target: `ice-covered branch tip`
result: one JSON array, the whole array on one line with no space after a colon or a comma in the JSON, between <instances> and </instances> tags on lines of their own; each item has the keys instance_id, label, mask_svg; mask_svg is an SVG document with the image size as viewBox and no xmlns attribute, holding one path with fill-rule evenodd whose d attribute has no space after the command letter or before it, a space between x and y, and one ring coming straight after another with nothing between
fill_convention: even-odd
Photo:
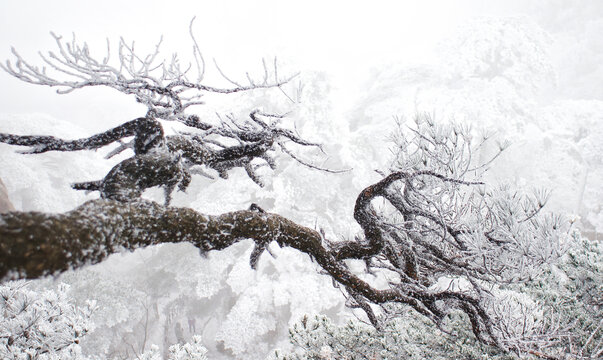
<instances>
[{"instance_id":1,"label":"ice-covered branch tip","mask_svg":"<svg viewBox=\"0 0 603 360\"><path fill-rule=\"evenodd\" d=\"M223 88L203 83L206 70L205 61L192 31L193 21L190 22L189 31L193 45L192 50L195 66L191 64L183 66L176 53L167 59L162 59L160 48L163 38L158 42L152 52L145 55L136 51L134 43L129 44L121 37L118 43L116 60L111 60L111 47L108 40L106 55L100 60L93 56L87 43L77 41L74 34L72 42L65 41L61 36L51 33L56 43L57 52L50 51L46 54L39 53L43 66L37 66L24 59L15 48L11 48L15 59L0 63L1 68L11 75L25 82L59 88L57 92L61 94L68 93L80 88L96 86L106 86L123 93L135 95L137 101L145 105L148 110L148 114L158 118L170 120L183 120L185 110L191 106L203 104L202 98L205 93L215 93L228 94L262 88L278 88L283 91L282 86L295 78L298 74L278 77L276 58L271 69L263 62L263 78L256 80L246 72L245 81L235 81L229 77L216 65L217 71L225 81L234 86Z\"/></svg>"}]
</instances>

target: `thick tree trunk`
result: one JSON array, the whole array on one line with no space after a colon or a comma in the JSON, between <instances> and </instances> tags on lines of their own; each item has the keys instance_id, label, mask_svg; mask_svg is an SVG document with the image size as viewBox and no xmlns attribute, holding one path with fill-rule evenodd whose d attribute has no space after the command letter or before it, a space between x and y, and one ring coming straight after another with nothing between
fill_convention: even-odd
<instances>
[{"instance_id":1,"label":"thick tree trunk","mask_svg":"<svg viewBox=\"0 0 603 360\"><path fill-rule=\"evenodd\" d=\"M235 211L216 216L205 215L188 208L167 207L141 199L130 202L102 199L90 201L65 214L48 214L36 212L12 212L0 215L0 281L12 279L41 277L100 262L112 253L163 243L190 242L202 251L221 250L241 240L250 239L256 243L251 255L250 266L255 267L259 257L270 242L275 241L282 247L288 246L307 254L320 265L333 280L342 285L367 313L371 321L377 326L377 321L368 303L379 304L395 302L409 305L422 314L437 322L443 315L435 304L442 301L458 304L470 317L477 336L486 343L492 342L482 337L484 331L496 342L491 329L491 321L477 300L470 296L449 291L435 292L422 290L415 286L394 287L382 290L374 288L351 272L343 261L342 251L323 247L321 235L314 230L297 224L279 215L264 212L252 206L250 210ZM346 243L349 257L356 258L358 252L374 251L373 247L354 247Z\"/></svg>"},{"instance_id":2,"label":"thick tree trunk","mask_svg":"<svg viewBox=\"0 0 603 360\"><path fill-rule=\"evenodd\" d=\"M190 242L204 251L224 249L240 239L251 238L258 242L267 242L278 237L275 233L276 222L287 222L276 215L261 214L254 211L244 211L229 213L219 216L207 216L186 208L165 207L153 202L142 200L131 202L121 202L110 200L92 200L65 214L50 214L34 212L14 212L0 215L0 278L34 278L60 272L87 264L100 262L110 254L126 249L130 250L155 244L170 242Z\"/></svg>"},{"instance_id":3,"label":"thick tree trunk","mask_svg":"<svg viewBox=\"0 0 603 360\"><path fill-rule=\"evenodd\" d=\"M406 300L395 291L376 290L353 274L322 245L321 235L314 230L297 224L279 215L253 210L235 211L216 216L205 215L188 208L165 207L154 202L143 200L124 202L100 199L90 201L65 214L50 214L35 212L13 212L0 215L0 279L34 278L60 273L66 270L100 262L112 253L163 243L190 242L202 251L221 250L241 240L250 239L256 243L256 249L252 254L251 265L272 240L282 246L289 246L309 255L340 284L366 297L375 303Z\"/></svg>"},{"instance_id":4,"label":"thick tree trunk","mask_svg":"<svg viewBox=\"0 0 603 360\"><path fill-rule=\"evenodd\" d=\"M279 245L293 247L315 258L320 258L321 262L333 262L329 267L333 267L336 262L321 244L321 236L316 231L299 225L279 215L252 210L235 211L217 216L204 215L187 208L165 207L153 202L142 200L131 202L121 202L110 200L92 200L65 214L50 214L34 212L14 212L0 215L0 279L33 278L62 272L66 270L100 262L112 253L163 243L190 242L202 251L223 249L240 240L252 239L261 250L271 241L276 241Z\"/></svg>"}]
</instances>

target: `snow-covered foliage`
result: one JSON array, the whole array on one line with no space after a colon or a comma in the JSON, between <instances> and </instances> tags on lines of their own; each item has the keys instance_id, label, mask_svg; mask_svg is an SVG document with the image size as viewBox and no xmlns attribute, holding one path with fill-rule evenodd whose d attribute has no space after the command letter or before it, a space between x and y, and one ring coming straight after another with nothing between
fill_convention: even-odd
<instances>
[{"instance_id":1,"label":"snow-covered foliage","mask_svg":"<svg viewBox=\"0 0 603 360\"><path fill-rule=\"evenodd\" d=\"M185 345L175 344L169 347L168 352L168 356L164 360L207 360L207 349L202 344L202 340L200 336L193 336L192 341L184 344ZM152 345L149 351L137 357L140 360L160 360L164 359L160 353L159 347L155 345Z\"/></svg>"},{"instance_id":2,"label":"snow-covered foliage","mask_svg":"<svg viewBox=\"0 0 603 360\"><path fill-rule=\"evenodd\" d=\"M338 325L326 316L305 316L290 328L290 339L296 350L292 352L279 350L275 351L274 358L282 360L337 359L455 359L485 359L492 360L515 359L527 357L540 358L545 354L561 359L599 359L603 353L603 311L603 255L601 243L576 236L568 252L558 264L545 266L542 274L523 283L505 287L496 294L505 298L498 309L520 319L516 326L523 331L530 327L536 332L532 341L541 342L548 331L553 330L561 336L549 339L548 349L538 349L529 353L509 354L478 342L461 313L452 313L446 320L446 326L452 331L444 333L441 328L409 311L404 312L387 322L381 331L359 321L350 321L344 325ZM531 315L527 318L523 316L526 311Z\"/></svg>"},{"instance_id":3,"label":"snow-covered foliage","mask_svg":"<svg viewBox=\"0 0 603 360\"><path fill-rule=\"evenodd\" d=\"M552 354L562 358L568 354L579 359L595 359L603 357L603 244L597 240L592 240L575 234L571 247L559 263L548 266L543 274L532 280L511 289L523 294L539 304L542 309L541 331L548 331L552 329L563 335L553 341L552 347L557 350L557 355L553 350Z\"/></svg>"},{"instance_id":4,"label":"snow-covered foliage","mask_svg":"<svg viewBox=\"0 0 603 360\"><path fill-rule=\"evenodd\" d=\"M454 327L454 336L443 332L431 323L409 312L390 321L379 331L367 324L352 320L343 325L338 325L326 316L305 317L290 329L290 339L296 350L291 352L278 350L273 354L275 360L324 360L347 359L351 360L370 359L398 359L421 360L426 359L445 360L453 358L468 359L490 359L502 360L513 359L513 355L501 354L495 349L484 345L475 340L465 318L459 313L451 314L449 321Z\"/></svg>"},{"instance_id":5,"label":"snow-covered foliage","mask_svg":"<svg viewBox=\"0 0 603 360\"><path fill-rule=\"evenodd\" d=\"M418 65L396 64L379 69L366 81L367 94L359 98L350 114L350 125L359 134L349 146L367 147L366 134L373 129L371 134L385 137L392 128L389 124L392 115L409 118L419 111L433 114L437 121L451 119L469 124L509 140L511 145L491 170L486 179L506 179L519 187L543 187L553 192L549 205L552 210L580 215L578 224L585 229L584 234L594 239L602 226L600 222L601 183L593 180L601 173L599 143L601 128L601 100L585 89L589 83L584 77L596 78L597 67L580 65L592 61L593 46L600 48L598 37L586 38L581 27L587 27L589 32L601 26L599 19L580 24L569 13L576 11L591 12L590 5L582 4L573 9L564 10L541 4L538 11L555 20L555 26L545 30L533 17L522 16L496 17L480 17L467 22L449 34L437 51L435 63ZM494 145L485 147L483 157L496 150ZM568 96L567 91L580 91L583 97ZM571 35L560 30L567 26L572 28ZM573 78L567 75L581 71L585 73ZM574 23L565 23L572 18Z\"/></svg>"},{"instance_id":6,"label":"snow-covered foliage","mask_svg":"<svg viewBox=\"0 0 603 360\"><path fill-rule=\"evenodd\" d=\"M95 307L94 302L89 302L83 307L77 307L72 304L71 299L68 295L68 286L64 284L58 287L57 291L47 290L39 292L29 289L27 283L23 281L17 281L0 284L0 358L5 359L38 359L42 360L59 359L81 359L80 341L91 329L90 317Z\"/></svg>"},{"instance_id":7,"label":"snow-covered foliage","mask_svg":"<svg viewBox=\"0 0 603 360\"><path fill-rule=\"evenodd\" d=\"M558 211L578 214L592 239L603 231L600 145L603 107L600 100L543 101L559 82L578 69L575 62L587 62L590 57L567 57L566 71L558 70L550 53L553 46L561 46L529 18L482 18L464 25L440 50L440 62L432 66L393 66L376 71L350 110L344 117L331 111L327 76L305 73L301 107L296 104L293 113L299 132L321 142L339 141L325 146L336 168L354 167L354 171L335 177L303 168L290 158L278 158L280 168L259 189L240 171L235 171L226 182L194 177L187 193L175 193L174 204L216 214L258 203L265 209L325 230L328 237L350 238L358 229L349 214L358 191L376 179L372 169L386 169L389 156L385 139L395 128L390 116L398 114L409 117L420 111L435 112L437 122L451 117L509 138L514 144L502 154L486 179L509 178L515 185L553 188L550 204ZM202 257L189 245L170 245L112 257L104 264L63 275L59 280L71 283L70 296L82 307L88 298L97 299L98 309L91 315L96 327L80 343L86 355L133 357L144 352L143 358L154 359L181 352L185 346L168 347L182 337L194 347L202 343L192 335L200 332L212 358L260 359L274 346L287 347L283 340L287 326L292 326L292 342L305 350L297 354L278 354L278 358L294 359L367 358L502 359L511 358L477 342L464 315L451 311L444 325L450 335L406 309L396 309L398 315L384 323L383 333L357 321L341 326L342 296L304 255L283 249L272 249L277 258L263 256L257 272L252 273L247 263L252 244L242 243L227 250ZM536 236L542 242L532 243L530 222L512 222L512 217L500 218L510 232L521 233L521 243L510 253L481 248L483 239L475 239L476 254L484 255L488 264L503 263L506 267L505 280L513 279L513 270L520 269L518 279L533 274L525 283L487 289L496 301L487 303L492 313L507 317L506 338L522 336L544 330L566 335L548 343L553 348L595 358L601 352L601 299L595 296L602 293L600 244L573 237L570 242L584 243L584 248L561 242L557 251L548 237ZM69 189L69 181L99 178L114 164L102 159L104 153L21 155L0 143L0 167L12 201L19 210L67 211L91 196ZM29 130L65 138L83 137L72 126L46 116L2 116L0 132L28 134ZM238 116L249 109L269 104L285 113L289 101L284 96L254 93L223 102L225 110ZM496 198L500 214L526 211L508 188L488 189L487 197ZM442 277L435 280L438 287L461 289L468 284L457 277ZM495 143L475 155L486 161L498 150ZM331 320L321 315L295 323L303 313L328 313ZM530 266L523 267L521 249L529 253ZM202 107L199 113L209 119L215 109ZM598 24L590 23L588 29L595 38ZM55 288L51 279L36 286ZM565 39L573 49L586 45ZM581 74L574 82L581 81L593 74ZM363 266L352 262L349 267L362 270ZM555 219L549 217L549 227L555 226ZM568 254L556 260L567 246Z\"/></svg>"},{"instance_id":8,"label":"snow-covered foliage","mask_svg":"<svg viewBox=\"0 0 603 360\"><path fill-rule=\"evenodd\" d=\"M522 281L538 273L543 264L555 263L565 250L570 223L561 216L541 211L550 197L546 190L525 191L504 183L496 184L481 182L488 170L510 143L497 141L487 134L474 135L469 127L454 123L438 123L429 115L416 115L414 123L399 123L399 130L393 138L397 146L392 149L395 153L392 169L410 172L417 171L432 172L446 178L458 180L448 182L428 177L419 183L420 191L414 195L410 189L404 189L406 205L434 211L436 218L459 231L463 236L453 236L455 241L462 242L460 253L451 257L464 263L464 270L456 275L473 277L484 280L504 283ZM431 232L429 226L414 218L405 219L408 230L412 226L423 239L415 246L436 247L444 254L450 249L446 240ZM498 150L483 160L483 147L493 142ZM458 186L462 180L474 182L473 186L465 187ZM480 269L475 274L471 269ZM471 264L475 262L475 268Z\"/></svg>"},{"instance_id":9,"label":"snow-covered foliage","mask_svg":"<svg viewBox=\"0 0 603 360\"><path fill-rule=\"evenodd\" d=\"M300 292L285 282L285 286L275 286L276 302L271 292L257 291L259 284L276 284L265 280L287 276L288 269L274 269L270 263L265 276L262 263L253 289L248 291L249 281L226 281L251 274L246 263L238 264L239 255L248 250L249 244L225 252L214 261L205 261L187 246L178 251L173 247L147 253L155 267L139 260L129 261L133 266L101 266L100 271L86 271L77 275L67 274L64 280L73 284L73 295L80 302L91 295L99 301L99 310L95 316L95 336L89 337L85 347L88 354L111 356L132 356L147 349L153 338L163 349L183 336L190 338L194 331L195 324L211 335L212 350L231 352L239 357L261 356L276 345L262 340L263 348L254 350L247 346L275 332L280 332L281 336L271 336L277 341L282 340L287 327L276 328L272 323L283 314L314 310L337 308L340 302L336 290L324 291L327 280L320 277L301 254L283 253L284 258L291 257L290 266L302 262L301 266L292 266L294 273L303 269L308 278L300 277L308 286L303 303L296 303L284 295ZM68 43L55 35L56 42L61 51L43 59L50 66L48 75L43 75L40 68L28 67L23 60L13 64L13 74L25 81L60 87L67 92L80 87L99 85L110 82L116 90L134 95L148 107L148 114L163 119L188 121L182 112L195 104L198 97L193 95L184 72L179 75L178 61L173 59L162 67L156 53L145 59L134 56L133 49L121 40L117 68L108 63L96 62L86 44L74 42ZM209 136L224 135L251 130L249 122L233 124L232 118L249 118L249 111L260 107L295 112L313 117L304 123L304 128L324 120L319 114L324 98L313 85L312 75L306 77L305 91L301 86L289 95L284 91L272 95L262 91L262 87L283 85L276 75L276 61L271 75L263 80L244 80L246 85L240 86L223 77L237 91L255 88L254 94L236 95L222 102L223 108L218 110L222 100L213 97L217 106L201 107L195 111L203 120L213 118L215 123L228 124L220 131L208 131ZM291 214L291 202L305 195L296 189L293 199L274 196L274 191L280 191L284 187L303 188L295 173L275 185L267 181L265 192L233 171L227 185L194 177L191 192L175 197L175 204L213 213L225 211L229 206L237 209L255 201L268 210L282 209ZM60 170L52 184L42 184L46 191L40 197L22 190L23 196L30 195L49 207L36 206L20 200L21 188L40 188L21 180L25 171L32 171L37 165L19 162L18 155L9 150L3 167L10 176L5 176L11 195L20 210L64 211L78 204L74 202L66 208L52 208L60 200L46 201L44 194L51 194L58 198L72 195L64 169L106 169L114 162L89 153L77 155L84 158L92 157L96 165L86 164L78 158L67 164L53 154L38 155L52 168L41 172L54 174L53 170ZM4 119L0 131L15 134L27 134L27 128L35 128L38 134L49 134L68 139L83 138L74 131L61 133L62 123L53 119L41 119L34 127L28 118L11 125L11 119ZM317 214L312 206L306 206L297 213L305 213L311 223L328 211L346 209L338 206L322 210ZM265 317L266 327L251 327L241 332L238 324L245 319L251 320ZM71 81L63 81L60 69L71 67L77 75ZM293 160L297 150L288 139L288 145L280 145L281 152L291 153ZM166 86L175 92L168 96L154 92L156 86ZM305 102L307 92L314 95L312 110L297 103ZM193 80L201 82L203 75L203 60L198 57L199 76ZM167 122L166 128L169 135L183 129ZM122 270L114 276L98 276L101 271L107 273L109 268ZM284 160L282 168L295 168L300 162ZM199 86L198 91L221 93L221 89ZM189 262L171 256L183 252L191 257ZM125 69L127 79L115 78L120 69ZM179 90L188 91L186 98L178 99ZM72 180L88 177L94 179L98 175L74 176ZM178 264L167 269L168 257ZM274 301L282 311L272 313ZM82 193L77 195L80 204L85 199ZM233 296L242 294L241 301L234 301ZM301 183L312 184L308 175ZM215 148L218 142L214 138L210 147ZM281 120L273 118L270 127ZM324 126L323 131L328 134L330 126ZM110 347L106 345L106 339L112 339ZM227 113L216 118L215 112ZM283 133L294 139L291 131ZM33 172L25 178L35 179ZM218 174L226 178L226 170ZM236 187L230 186L234 182L242 184ZM224 349L217 350L217 341ZM124 273L135 274L130 279ZM206 303L207 310L198 306Z\"/></svg>"},{"instance_id":10,"label":"snow-covered foliage","mask_svg":"<svg viewBox=\"0 0 603 360\"><path fill-rule=\"evenodd\" d=\"M276 258L264 256L256 271L251 270L247 261L251 248L249 243L241 243L223 251L210 253L204 258L192 245L169 245L139 250L134 253L115 256L100 265L62 276L62 280L70 284L76 304L84 303L88 296L97 300L98 306L92 317L96 327L83 342L84 354L110 358L114 356L134 357L138 353L148 352L150 344L157 344L160 355L171 344L190 340L196 333L203 336L206 348L214 354L226 351L240 358L261 359L275 347L285 346L286 331L291 317L291 323L305 313L321 311L336 315L342 305L340 293L333 288L328 278L317 274L315 267L304 256L290 249L272 248Z\"/></svg>"},{"instance_id":11,"label":"snow-covered foliage","mask_svg":"<svg viewBox=\"0 0 603 360\"><path fill-rule=\"evenodd\" d=\"M61 284L54 290L37 291L30 288L30 283L23 281L12 281L0 285L0 313L2 317L0 321L0 358L8 360L23 360L27 359L54 360L70 359L75 360L102 359L100 352L89 356L83 353L80 344L83 338L95 327L92 316L98 309L95 301L86 301L86 305L81 307L74 304L69 285ZM173 344L169 347L167 360L207 360L207 350L202 343L201 336L194 335L190 342ZM158 346L152 344L149 350L142 354L134 354L131 358L154 360L164 359ZM124 342L128 339L119 339Z\"/></svg>"},{"instance_id":12,"label":"snow-covered foliage","mask_svg":"<svg viewBox=\"0 0 603 360\"><path fill-rule=\"evenodd\" d=\"M446 332L459 325L444 319L458 313L455 309L462 308L476 330L488 332L494 339L492 344L519 352L528 352L547 347L551 341L565 335L552 328L542 329L545 321L536 300L527 299L521 292L509 290L509 286L520 284L540 276L548 267L558 263L569 245L570 223L561 216L543 211L549 194L540 190L530 194L506 185L491 185L480 182L491 163L506 147L506 143L498 144L498 150L485 159L476 156L484 145L493 140L486 136L473 136L470 129L457 124L436 123L429 115L416 116L414 124L399 123L400 131L395 137L393 170L411 174L425 174L386 191L384 197L387 201L379 211L385 213L383 223L392 229L386 246L398 259L377 259L367 263L367 272L385 271L389 288L402 289L419 298L437 296L435 304L425 303L425 308L413 306L415 310L429 317ZM388 324L390 320L406 313L406 308L386 305L382 309L383 323ZM475 312L467 311L467 305L457 305L466 302L478 308ZM487 317L483 324L477 319L482 316Z\"/></svg>"},{"instance_id":13,"label":"snow-covered foliage","mask_svg":"<svg viewBox=\"0 0 603 360\"><path fill-rule=\"evenodd\" d=\"M105 263L61 276L61 280L72 285L70 294L80 306L89 298L97 300L98 308L92 315L96 328L81 342L84 354L104 357L121 356L130 357L147 350L153 342L163 351L177 341L176 332L177 324L182 325L184 340L190 339L195 332L188 326L191 319L213 358L224 356L261 360L273 347L286 345L287 325L306 312L323 311L333 315L338 314L344 304L340 293L332 287L330 281L316 272L316 267L306 256L289 249L271 249L278 258L263 256L257 271L253 272L242 258L248 259L252 243L242 243L231 248L202 257L197 250L187 244L162 246L114 256ZM258 187L242 172L233 172L228 181L217 181L195 176L187 193L177 192L173 204L212 214L244 208L255 202L267 210L282 213L307 224L316 224L333 234L347 229L346 225L326 220L347 217L354 188L345 188L346 176L327 174L300 167L298 163L286 158L279 158L279 176L268 177L265 188ZM17 153L8 146L0 143L0 160L10 199L14 199L18 210L52 211L58 205L57 211L66 211L95 196L73 191L70 187L70 181L98 177L120 159L104 159L105 151L73 153L48 153L30 156ZM62 121L45 116L4 116L0 122L0 131L24 134L34 128L38 134L50 134L65 138L81 138L84 132ZM301 100L311 94L313 110L306 110L305 102L296 107L296 111L320 113L326 102L327 94L318 94L323 78L309 74L304 77L307 89L300 92ZM237 114L269 100L264 92L256 92L224 108ZM322 126L320 139L326 140L333 137L335 125L327 122L324 116L315 115L309 122L298 122L307 132L310 128ZM241 331L239 324L253 318L267 318L276 323L269 328L251 326ZM336 199L319 190L330 187L334 180L342 183L342 191ZM39 288L55 288L53 279L33 282ZM143 196L162 202L163 194L159 191L149 191ZM312 188L319 197L314 201L307 201L308 188ZM40 171L35 186L33 173L36 168ZM281 95L274 103L284 100Z\"/></svg>"}]
</instances>

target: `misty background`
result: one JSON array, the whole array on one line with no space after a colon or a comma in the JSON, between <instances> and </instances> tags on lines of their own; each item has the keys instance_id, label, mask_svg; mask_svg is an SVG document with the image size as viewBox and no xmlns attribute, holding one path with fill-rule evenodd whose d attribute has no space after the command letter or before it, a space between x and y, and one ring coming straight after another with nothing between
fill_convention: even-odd
<instances>
[{"instance_id":1,"label":"misty background","mask_svg":"<svg viewBox=\"0 0 603 360\"><path fill-rule=\"evenodd\" d=\"M56 50L50 32L88 42L94 55L106 56L107 38L114 47L122 36L143 53L150 53L163 35L162 53L167 58L176 51L184 62L193 60L189 24L194 16L193 31L209 68L207 83L219 80L213 67L213 58L230 77L244 78L246 73L262 73L261 60L278 58L279 73L301 73L295 84L303 84L300 104L290 104L283 95L258 93L236 97L208 98L208 104L193 110L203 116L215 116L215 112L247 113L257 106L291 112L290 120L304 137L324 143L328 156L302 152L306 159L335 168L352 168L349 172L337 175L320 173L286 159L266 188L260 189L242 174L221 182L195 178L187 194L175 194L174 204L213 214L247 207L252 201L305 225L323 228L330 238L348 238L357 231L351 213L357 192L381 177L373 170L386 170L390 159L390 136L395 127L394 117L410 120L417 112L429 112L439 121L461 121L483 131L492 131L513 144L491 169L489 181L507 181L524 188L545 187L553 190L549 209L574 216L584 235L600 239L603 228L603 80L603 3L599 1L350 1L217 1L105 1L96 3L73 1L0 2L0 60L12 59L11 45L32 64L40 64L37 51ZM263 257L255 274L247 265L250 243L243 243L203 259L187 245L167 245L111 257L106 263L38 282L36 286L51 287L62 281L72 284L72 295L79 301L94 297L102 305L95 319L98 327L81 346L91 353L118 354L140 346L143 335L161 346L177 341L174 326L165 327L167 313L192 336L189 319L196 319L194 332L201 334L213 358L263 358L276 347L287 347L287 327L305 313L324 313L341 321L352 316L342 303L342 295L315 271L315 265L298 253L275 249L279 258ZM59 96L54 89L26 84L0 71L0 132L62 136L66 138L86 137L145 114L145 108L126 95L103 88L83 89ZM69 189L70 182L100 179L119 159L104 160L107 151L18 155L17 148L0 144L0 175L17 210L64 212L93 197ZM148 309L158 314L149 327Z\"/></svg>"}]
</instances>

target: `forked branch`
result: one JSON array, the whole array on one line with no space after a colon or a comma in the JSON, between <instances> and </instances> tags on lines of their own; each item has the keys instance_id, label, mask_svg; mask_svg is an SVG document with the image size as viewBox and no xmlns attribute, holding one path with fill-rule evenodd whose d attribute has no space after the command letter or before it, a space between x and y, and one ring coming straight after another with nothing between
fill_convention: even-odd
<instances>
[{"instance_id":1,"label":"forked branch","mask_svg":"<svg viewBox=\"0 0 603 360\"><path fill-rule=\"evenodd\" d=\"M87 43L77 41L74 36L71 42L65 41L61 36L51 33L56 43L57 52L50 51L46 54L39 53L44 66L34 65L27 61L12 47L13 61L8 60L0 66L4 71L25 82L59 88L57 92L62 95L84 87L102 86L109 87L125 94L133 94L136 100L147 107L147 117L186 122L188 117L185 112L190 106L203 104L202 98L205 93L228 94L262 88L280 88L299 74L278 77L277 62L270 70L263 60L264 77L261 81L253 80L248 74L245 82L235 82L225 75L218 66L217 69L224 79L235 86L223 88L203 83L206 70L205 63L192 29L192 20L189 29L193 45L193 56L196 66L189 65L183 66L177 55L172 55L169 60L161 59L160 47L162 39L156 45L154 51L147 55L142 55L136 52L134 43L128 44L122 37L119 42L116 61L111 60L111 47L108 40L106 54L100 61L93 56Z\"/></svg>"}]
</instances>

